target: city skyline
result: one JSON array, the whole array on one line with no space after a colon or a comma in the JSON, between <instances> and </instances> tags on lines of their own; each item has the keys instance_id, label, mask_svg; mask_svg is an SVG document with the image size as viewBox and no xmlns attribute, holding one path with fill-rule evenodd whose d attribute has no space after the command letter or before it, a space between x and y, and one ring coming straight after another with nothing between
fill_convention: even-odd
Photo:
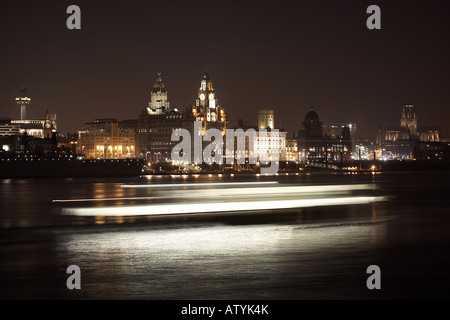
<instances>
[{"instance_id":1,"label":"city skyline","mask_svg":"<svg viewBox=\"0 0 450 320\"><path fill-rule=\"evenodd\" d=\"M349 1L338 4L329 3L325 5L284 2L276 4L248 2L227 4L194 2L187 5L179 2L147 3L136 2L125 6L98 1L94 4L79 1L82 14L82 29L74 31L65 29L66 4L7 3L1 15L2 34L8 43L2 63L5 71L0 85L0 101L3 117L20 118L14 99L20 86L26 86L33 101L27 111L30 118L40 118L46 109L58 115L59 127L63 133L77 131L84 123L96 118L113 117L119 119L134 119L147 104L156 73L162 72L172 107L183 110L194 101L199 79L205 67L209 70L219 94L220 104L228 111L230 124L235 124L239 118L255 122L258 109L274 109L276 114L276 126L284 128L291 133L298 130L310 105L314 105L323 122L350 121L357 123L360 136L374 136L378 125L398 125L398 110L405 104L415 104L420 123L440 126L444 137L449 136L448 77L448 19L443 19L448 4L439 3L423 8L416 3L405 6L381 3L382 30L369 30L365 27L367 3ZM25 50L16 50L24 41L28 44Z\"/></svg>"},{"instance_id":2,"label":"city skyline","mask_svg":"<svg viewBox=\"0 0 450 320\"><path fill-rule=\"evenodd\" d=\"M114 119L117 121L136 120L137 117L120 119L115 118L108 115L104 115L104 116L93 119L86 119L83 123L79 125L77 130L72 131L62 131L57 131L64 135L66 132L71 133L75 133L80 131L81 127L86 124L94 120L99 119ZM253 126L257 126L258 121L256 116L250 119L246 119L235 117L235 121L233 123L227 122L229 125L234 126L239 125L239 121L244 121L243 123L249 124ZM291 131L288 130L282 126L281 121L275 122L273 126L283 130L287 131L289 135L296 135L303 127L303 122L300 122L298 128ZM346 120L336 121L335 119L331 119L331 120L327 122L322 124L324 128L328 126L332 125L336 123L352 123L357 124L351 121L344 121ZM377 129L385 124L377 124L375 129L374 134L362 135L358 133L355 137L368 137L375 138L377 133ZM23 106L19 111L21 117L10 117L11 120L22 120L22 114ZM437 126L442 132L446 132L446 127L442 126L438 123L432 125ZM267 111L263 109L259 109L255 112L259 115L260 111ZM161 72L156 72L157 77L161 77ZM313 105L310 105L305 109L308 110L313 107ZM19 87L19 96L21 91L24 87ZM174 107L177 110L184 111L186 110ZM409 104L399 106L400 111L404 106ZM43 118L42 114L41 116L35 117L37 119ZM142 112L142 109L148 109L145 105L140 111ZM48 107L46 111L43 115L48 114ZM391 122L392 127L396 125ZM448 138L444 135L442 135L443 138ZM324 118L328 118L326 114ZM186 108L190 107L188 104ZM2 118L8 118L7 116ZM25 88L26 91L28 88ZM275 110L271 110L272 112ZM29 120L29 116L27 120Z\"/></svg>"}]
</instances>

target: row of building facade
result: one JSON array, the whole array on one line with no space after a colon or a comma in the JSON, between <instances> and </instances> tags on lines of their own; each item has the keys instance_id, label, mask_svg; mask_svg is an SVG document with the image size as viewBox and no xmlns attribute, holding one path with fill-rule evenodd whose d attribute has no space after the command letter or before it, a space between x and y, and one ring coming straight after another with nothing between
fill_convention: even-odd
<instances>
[{"instance_id":1,"label":"row of building facade","mask_svg":"<svg viewBox=\"0 0 450 320\"><path fill-rule=\"evenodd\" d=\"M77 142L77 152L84 155L88 158L115 158L138 157L144 158L149 162L154 163L171 161L171 153L178 141L171 141L172 133L179 128L185 129L195 135L194 129L196 121L201 123L202 137L208 129L218 129L224 138L224 150L226 150L226 137L227 129L237 130L241 129L245 132L255 131L255 137L246 137L245 150L239 150L234 146L233 151L236 158L243 156L248 159L255 154L258 159L271 159L275 154L280 161L296 161L309 159L331 161L337 161L350 159L352 150L352 141L356 133L356 123L323 125L312 106L303 123L303 128L293 135L289 137L284 129L275 127L275 115L273 110L258 110L257 125L247 125L240 119L237 126L230 126L227 120L227 115L224 108L219 104L213 84L207 72L205 72L200 83L195 102L183 110L171 107L168 97L168 92L159 73L151 92L149 105L143 109L136 120L118 121L114 119L97 119L84 125L79 132L79 138ZM202 146L203 150L210 142L203 141ZM250 143L249 138L255 140ZM224 153L224 157L231 156ZM249 150L252 145L254 150Z\"/></svg>"},{"instance_id":2,"label":"row of building facade","mask_svg":"<svg viewBox=\"0 0 450 320\"><path fill-rule=\"evenodd\" d=\"M29 96L26 88L20 86L19 94L15 99L16 104L20 109L20 120L14 120L7 118L0 118L0 144L2 152L30 152L39 154L43 154L51 152L57 148L58 132L57 130L56 115L51 113L47 110L41 119L27 119L27 108L31 102L31 98Z\"/></svg>"},{"instance_id":3,"label":"row of building facade","mask_svg":"<svg viewBox=\"0 0 450 320\"><path fill-rule=\"evenodd\" d=\"M179 142L171 140L172 132L181 127L193 133L195 120L202 122L202 135L210 128L219 129L225 137L227 127L231 129L256 130L257 135L253 144L258 157L277 152L280 161L310 161L333 162L362 159L413 159L417 150L428 150L436 156L433 150L447 148L441 141L440 132L437 126L418 127L416 108L412 105L404 105L401 109L400 127L379 126L376 139L358 139L356 135L357 124L353 122L323 124L313 107L307 112L299 131L289 137L283 128L275 128L275 115L273 110L258 110L257 125L249 125L240 120L237 126L228 125L226 111L218 102L213 84L206 71L201 81L195 102L184 110L170 107L167 90L159 73L150 95L150 101L147 107L143 109L137 120L119 121L115 119L98 119L84 125L80 131L77 151L89 157L142 157L151 162L161 162L170 161L172 148ZM260 129L268 129L267 133L259 133ZM248 151L244 156L249 157ZM248 150L249 142L246 146ZM440 152L437 157L441 157Z\"/></svg>"},{"instance_id":4,"label":"row of building facade","mask_svg":"<svg viewBox=\"0 0 450 320\"><path fill-rule=\"evenodd\" d=\"M362 159L431 159L440 159L448 152L449 144L442 143L438 126L418 127L416 108L412 105L401 106L400 127L379 126L376 139L359 139L356 134L357 124L353 122L323 124L313 107L309 108L298 131L289 137L285 129L275 127L275 115L273 110L258 110L256 126L239 120L237 126L229 126L225 109L219 104L213 83L206 71L201 80L195 101L183 110L172 107L168 99L168 92L159 72L150 94L150 101L136 119L120 121L113 118L96 119L84 124L74 139L59 139L60 146L71 147L80 156L93 159L109 159L142 158L151 163L168 162L172 161L172 152L179 141L172 141L173 132L178 129L186 129L193 137L197 134L203 138L209 129L219 130L224 140L223 148L227 151L227 129L237 130L241 129L245 132L255 131L255 136L247 136L244 150L238 150L235 140L232 154L222 153L224 164L227 157L248 159L255 156L259 159L270 159L274 156L281 161L312 161L330 163ZM21 120L0 120L0 138L3 151L14 150L23 151L25 147L23 140L24 134L36 140L54 141L57 134L56 115L47 112L42 120L26 120L26 108L31 100L24 88L20 88L20 95L15 99L21 110ZM201 147L203 151L210 142L202 140ZM191 144L191 159L193 163L194 144ZM201 132L195 132L200 127Z\"/></svg>"}]
</instances>

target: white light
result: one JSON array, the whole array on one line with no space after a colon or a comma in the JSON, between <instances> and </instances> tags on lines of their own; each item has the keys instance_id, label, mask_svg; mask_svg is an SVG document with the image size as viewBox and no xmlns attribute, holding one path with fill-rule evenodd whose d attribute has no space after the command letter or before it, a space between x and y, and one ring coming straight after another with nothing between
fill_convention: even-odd
<instances>
[{"instance_id":1,"label":"white light","mask_svg":"<svg viewBox=\"0 0 450 320\"><path fill-rule=\"evenodd\" d=\"M166 197L126 197L124 198L96 198L76 199L72 199L56 200L52 200L53 203L61 203L80 202L85 202L106 201L113 201L134 200L150 200L164 198L168 198Z\"/></svg>"},{"instance_id":2,"label":"white light","mask_svg":"<svg viewBox=\"0 0 450 320\"><path fill-rule=\"evenodd\" d=\"M267 181L265 182L241 182L219 183L196 183L174 184L163 184L141 185L121 185L118 187L125 188L157 188L178 187L182 186L184 187L188 187L195 186L193 187L204 186L220 186L243 185L249 185L272 184L278 184L278 182L274 181ZM198 175L194 175L194 177L198 177L200 175L196 174Z\"/></svg>"},{"instance_id":3,"label":"white light","mask_svg":"<svg viewBox=\"0 0 450 320\"><path fill-rule=\"evenodd\" d=\"M291 195L303 196L311 193L315 196L324 195L332 193L341 193L358 190L369 190L373 188L369 185L363 184L358 185L335 185L313 186L284 186L268 187L246 188L238 188L220 189L219 194L217 189L210 189L198 190L198 197L206 198L217 197L217 198L224 197L230 197L234 198L243 196L262 197L267 197L267 195L284 197ZM183 197L190 198L190 195L186 195L186 190L171 190L169 194L179 198Z\"/></svg>"},{"instance_id":4,"label":"white light","mask_svg":"<svg viewBox=\"0 0 450 320\"><path fill-rule=\"evenodd\" d=\"M60 208L63 215L89 216L130 216L153 215L183 214L198 213L228 212L235 211L269 210L322 206L347 205L352 204L365 204L373 202L387 200L387 197L345 197L341 198L331 198L313 199L291 200L263 201L229 202L219 203L197 203L150 205L138 206L134 206L91 208Z\"/></svg>"}]
</instances>

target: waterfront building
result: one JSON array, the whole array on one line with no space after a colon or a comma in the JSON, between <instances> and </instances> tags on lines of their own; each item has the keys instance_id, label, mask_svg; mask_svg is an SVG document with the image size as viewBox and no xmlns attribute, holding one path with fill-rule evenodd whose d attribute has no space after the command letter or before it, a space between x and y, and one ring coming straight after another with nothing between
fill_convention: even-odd
<instances>
[{"instance_id":1,"label":"waterfront building","mask_svg":"<svg viewBox=\"0 0 450 320\"><path fill-rule=\"evenodd\" d=\"M275 124L274 115L274 110L259 110L258 113L258 129L268 129L266 128L274 129L275 127L274 122Z\"/></svg>"},{"instance_id":2,"label":"waterfront building","mask_svg":"<svg viewBox=\"0 0 450 320\"><path fill-rule=\"evenodd\" d=\"M303 128L299 130L297 138L298 144L299 158L304 161L333 162L348 160L351 158L352 142L350 130L348 126L344 126L339 136L331 137L323 134L323 125L313 107L311 106L309 111L306 115L303 124Z\"/></svg>"},{"instance_id":3,"label":"waterfront building","mask_svg":"<svg viewBox=\"0 0 450 320\"><path fill-rule=\"evenodd\" d=\"M14 152L22 152L26 151L31 152L45 153L50 152L55 148L55 143L57 136L56 114L50 114L47 110L43 119L37 119L33 120L29 119L20 120L2 119L0 122L0 135L2 138L2 150Z\"/></svg>"},{"instance_id":4,"label":"waterfront building","mask_svg":"<svg viewBox=\"0 0 450 320\"><path fill-rule=\"evenodd\" d=\"M335 122L324 124L323 125L323 132L324 136L327 136L331 138L339 138L342 134L342 130L346 127L350 128L349 129L352 142L356 141L356 132L357 126L355 122L354 122L348 121L350 122Z\"/></svg>"},{"instance_id":5,"label":"waterfront building","mask_svg":"<svg viewBox=\"0 0 450 320\"><path fill-rule=\"evenodd\" d=\"M450 142L432 142L416 141L413 147L413 151L414 159L421 161L450 161Z\"/></svg>"},{"instance_id":6,"label":"waterfront building","mask_svg":"<svg viewBox=\"0 0 450 320\"><path fill-rule=\"evenodd\" d=\"M378 155L377 154L378 150L375 138L369 137L363 137L355 139L354 151L352 155L352 159L355 160L371 160L378 159Z\"/></svg>"},{"instance_id":7,"label":"waterfront building","mask_svg":"<svg viewBox=\"0 0 450 320\"><path fill-rule=\"evenodd\" d=\"M207 71L205 71L198 90L197 97L195 101L195 105L192 105L192 112L197 121L203 121L207 126L208 122L215 123L220 123L225 124L226 120L226 116L225 109L220 106L215 94L215 90L212 82Z\"/></svg>"},{"instance_id":8,"label":"waterfront building","mask_svg":"<svg viewBox=\"0 0 450 320\"><path fill-rule=\"evenodd\" d=\"M114 159L135 158L135 130L126 127L127 122L123 128L122 123L113 118L106 118L104 119L96 119L91 122L85 123L82 128L78 133L79 136L76 149L78 154L83 155L87 158L100 159Z\"/></svg>"},{"instance_id":9,"label":"waterfront building","mask_svg":"<svg viewBox=\"0 0 450 320\"><path fill-rule=\"evenodd\" d=\"M144 111L139 117L139 126L137 136L138 134L139 152L138 157L145 158L147 162L155 163L171 161L171 153L174 146L180 142L176 141L171 141L172 132L180 128L186 129L190 132L193 132L195 118L190 112L184 112L176 110L172 110L156 115L150 115Z\"/></svg>"},{"instance_id":10,"label":"waterfront building","mask_svg":"<svg viewBox=\"0 0 450 320\"><path fill-rule=\"evenodd\" d=\"M150 163L167 162L171 160L171 154L173 147L179 143L179 141L171 141L172 132L178 129L187 129L194 137L194 122L199 121L202 125L202 130L201 135L203 136L208 129L213 128L220 130L224 137L226 130L226 116L225 109L219 105L214 86L206 70L200 82L200 86L197 92L197 97L194 104L190 105L183 111L176 108L169 108L168 95L160 74L159 73L152 92L149 107L142 111L138 120L137 138L138 144L139 156L144 158ZM203 141L202 150L210 143L206 141ZM195 153L191 149L192 161ZM153 109L158 112L152 112Z\"/></svg>"},{"instance_id":11,"label":"waterfront building","mask_svg":"<svg viewBox=\"0 0 450 320\"><path fill-rule=\"evenodd\" d=\"M18 125L14 124L11 123L11 119L0 119L0 136L10 136L19 135L20 130Z\"/></svg>"},{"instance_id":12,"label":"waterfront building","mask_svg":"<svg viewBox=\"0 0 450 320\"><path fill-rule=\"evenodd\" d=\"M347 121L349 122L335 122L323 124L323 135L333 139L338 139L342 136L342 132L346 126L349 130L353 149L352 150L352 154L358 153L357 152L355 148L356 147L357 131L357 126L355 122Z\"/></svg>"},{"instance_id":13,"label":"waterfront building","mask_svg":"<svg viewBox=\"0 0 450 320\"><path fill-rule=\"evenodd\" d=\"M408 104L401 107L400 126L378 126L376 142L379 150L379 156L383 159L413 159L414 147L416 142L440 142L440 129L436 126L431 126L419 127L417 114L415 106L410 104Z\"/></svg>"},{"instance_id":14,"label":"waterfront building","mask_svg":"<svg viewBox=\"0 0 450 320\"><path fill-rule=\"evenodd\" d=\"M287 157L286 144L286 138L287 132L282 129L274 129L274 114L273 110L259 110L258 113L257 126L244 123L244 122L241 118L238 122L238 126L230 129L237 130L242 129L245 136L245 145L244 150L238 150L237 142L238 138L234 138L234 146L233 150L234 154L230 154L230 150L227 150L227 157L230 158L234 157L235 163L240 158L245 158L245 162L248 163L250 159L255 159L260 162L278 159L280 161L286 161ZM254 136L248 133L252 131L254 132ZM254 139L251 142L250 139Z\"/></svg>"},{"instance_id":15,"label":"waterfront building","mask_svg":"<svg viewBox=\"0 0 450 320\"><path fill-rule=\"evenodd\" d=\"M15 127L19 129L19 134L24 134L26 130L27 136L32 136L38 138L52 138L53 134L57 132L56 114L50 114L47 109L45 114L44 119L26 120L11 120L10 125Z\"/></svg>"},{"instance_id":16,"label":"waterfront building","mask_svg":"<svg viewBox=\"0 0 450 320\"><path fill-rule=\"evenodd\" d=\"M283 130L274 130L269 128L265 130L257 130L257 139L255 145L257 156L259 161L279 159L277 160L281 161L286 161L286 136L287 132Z\"/></svg>"},{"instance_id":17,"label":"waterfront building","mask_svg":"<svg viewBox=\"0 0 450 320\"><path fill-rule=\"evenodd\" d=\"M150 95L150 102L148 103L147 112L150 115L160 115L167 112L171 111L170 107L170 103L168 100L168 93L162 80L162 75L159 71L157 74L157 78Z\"/></svg>"},{"instance_id":18,"label":"waterfront building","mask_svg":"<svg viewBox=\"0 0 450 320\"><path fill-rule=\"evenodd\" d=\"M196 121L202 121L202 136L205 132L205 131L211 128L217 129L221 131L225 136L227 119L225 109L220 105L216 95L215 89L207 71L205 70L197 93L197 97L194 104L188 107L188 112L190 111Z\"/></svg>"},{"instance_id":19,"label":"waterfront building","mask_svg":"<svg viewBox=\"0 0 450 320\"><path fill-rule=\"evenodd\" d=\"M298 161L299 159L298 141L297 138L293 137L289 138L286 138L286 161Z\"/></svg>"},{"instance_id":20,"label":"waterfront building","mask_svg":"<svg viewBox=\"0 0 450 320\"><path fill-rule=\"evenodd\" d=\"M11 119L0 119L0 147L1 147L0 151L5 152L11 152L14 150L20 150L19 143L19 126L11 124Z\"/></svg>"}]
</instances>

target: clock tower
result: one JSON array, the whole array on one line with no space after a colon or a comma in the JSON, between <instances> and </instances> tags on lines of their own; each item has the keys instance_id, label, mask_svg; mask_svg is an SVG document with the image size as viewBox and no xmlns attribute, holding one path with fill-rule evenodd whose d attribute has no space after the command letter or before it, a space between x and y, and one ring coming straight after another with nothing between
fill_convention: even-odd
<instances>
[{"instance_id":1,"label":"clock tower","mask_svg":"<svg viewBox=\"0 0 450 320\"><path fill-rule=\"evenodd\" d=\"M45 115L43 133L44 131L44 138L52 138L53 134L53 132L56 132L56 115L52 114L49 114L48 110L47 110Z\"/></svg>"},{"instance_id":2,"label":"clock tower","mask_svg":"<svg viewBox=\"0 0 450 320\"><path fill-rule=\"evenodd\" d=\"M224 109L220 107L217 100L215 94L215 90L212 81L210 80L208 72L205 70L200 86L198 90L198 94L195 106L192 111L197 120L211 122L226 122L226 115Z\"/></svg>"}]
</instances>

